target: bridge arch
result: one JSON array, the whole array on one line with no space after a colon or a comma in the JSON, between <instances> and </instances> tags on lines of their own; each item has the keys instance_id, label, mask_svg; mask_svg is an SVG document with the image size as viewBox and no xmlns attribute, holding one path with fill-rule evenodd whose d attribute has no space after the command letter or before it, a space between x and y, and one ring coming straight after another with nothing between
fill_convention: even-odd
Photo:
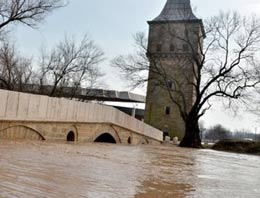
<instances>
[{"instance_id":1,"label":"bridge arch","mask_svg":"<svg viewBox=\"0 0 260 198\"><path fill-rule=\"evenodd\" d=\"M74 131L69 131L66 138L68 142L75 142L76 139Z\"/></svg>"},{"instance_id":2,"label":"bridge arch","mask_svg":"<svg viewBox=\"0 0 260 198\"><path fill-rule=\"evenodd\" d=\"M132 144L132 139L129 135L127 142L129 145Z\"/></svg>"},{"instance_id":3,"label":"bridge arch","mask_svg":"<svg viewBox=\"0 0 260 198\"><path fill-rule=\"evenodd\" d=\"M105 143L109 143L116 144L117 143L114 137L109 133L103 133L97 137L94 141L95 142Z\"/></svg>"},{"instance_id":4,"label":"bridge arch","mask_svg":"<svg viewBox=\"0 0 260 198\"><path fill-rule=\"evenodd\" d=\"M140 144L145 145L149 144L149 140L148 139L143 137L140 142Z\"/></svg>"},{"instance_id":5,"label":"bridge arch","mask_svg":"<svg viewBox=\"0 0 260 198\"><path fill-rule=\"evenodd\" d=\"M96 131L96 132L93 137L93 142L97 142L112 143L121 143L121 141L117 131L112 126L108 125L100 125Z\"/></svg>"},{"instance_id":6,"label":"bridge arch","mask_svg":"<svg viewBox=\"0 0 260 198\"><path fill-rule=\"evenodd\" d=\"M78 141L78 128L74 125L72 125L68 127L64 133L64 140L68 142L74 142Z\"/></svg>"},{"instance_id":7,"label":"bridge arch","mask_svg":"<svg viewBox=\"0 0 260 198\"><path fill-rule=\"evenodd\" d=\"M16 126L11 126L4 129L0 130L0 139L9 139L34 140L45 140L44 136L38 131L30 127L23 125L14 125Z\"/></svg>"}]
</instances>

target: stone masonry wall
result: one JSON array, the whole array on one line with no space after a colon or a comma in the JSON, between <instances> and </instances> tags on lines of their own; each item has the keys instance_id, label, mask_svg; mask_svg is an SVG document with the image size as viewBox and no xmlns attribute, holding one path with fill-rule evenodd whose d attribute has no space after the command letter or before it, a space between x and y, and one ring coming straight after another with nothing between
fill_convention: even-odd
<instances>
[{"instance_id":1,"label":"stone masonry wall","mask_svg":"<svg viewBox=\"0 0 260 198\"><path fill-rule=\"evenodd\" d=\"M178 82L181 91L184 95L184 100L172 92L172 96L179 101L179 103L184 108L183 101L187 104L185 106L188 112L192 106L195 99L194 88L191 84L195 82L194 68L196 71L196 67L190 58L191 54L191 47L185 45L188 44L181 39L189 39L193 49L199 49L198 36L201 35L201 23L170 22L158 23L151 23L150 26L148 44L148 57L150 60L150 68L146 102L145 118L145 122L162 131L167 132L173 137L177 136L181 139L183 138L185 131L185 125L180 115L178 107L172 101L166 88L167 84L163 79L161 74L153 72L154 68L157 67L167 74L167 81L174 83L174 81ZM170 114L166 116L166 107L170 107ZM158 51L158 45L160 49Z\"/></svg>"},{"instance_id":2,"label":"stone masonry wall","mask_svg":"<svg viewBox=\"0 0 260 198\"><path fill-rule=\"evenodd\" d=\"M64 99L56 98L52 98L45 96L36 95L0 90L0 120L1 126L0 137L1 139L1 132L5 131L4 135L15 137L17 134L10 128L17 127L21 132L20 134L28 135L30 130L34 131L40 135L31 138L51 140L64 140L65 135L70 131L77 131L77 136L79 141L86 142L92 141L95 137L95 133L99 133L106 130L108 125L111 128L119 128L121 132L119 132L119 140L121 137L125 140L124 133L129 133L134 134L142 139L144 137L148 139L160 142L163 140L162 132L112 107L90 103L85 103Z\"/></svg>"}]
</instances>

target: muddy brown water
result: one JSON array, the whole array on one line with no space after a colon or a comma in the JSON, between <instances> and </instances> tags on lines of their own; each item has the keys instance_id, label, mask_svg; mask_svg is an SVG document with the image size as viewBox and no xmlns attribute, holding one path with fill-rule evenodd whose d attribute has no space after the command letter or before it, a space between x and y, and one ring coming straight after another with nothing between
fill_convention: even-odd
<instances>
[{"instance_id":1,"label":"muddy brown water","mask_svg":"<svg viewBox=\"0 0 260 198\"><path fill-rule=\"evenodd\" d=\"M22 142L0 141L0 198L7 198L15 197L24 198L48 198L52 197L73 198L83 197L90 198L170 198L199 197L212 198L210 197L245 198L260 198L260 157L256 156L244 155L206 150L199 150L181 149L177 147L159 146L132 146L101 144L74 144L58 143L36 142Z\"/></svg>"}]
</instances>

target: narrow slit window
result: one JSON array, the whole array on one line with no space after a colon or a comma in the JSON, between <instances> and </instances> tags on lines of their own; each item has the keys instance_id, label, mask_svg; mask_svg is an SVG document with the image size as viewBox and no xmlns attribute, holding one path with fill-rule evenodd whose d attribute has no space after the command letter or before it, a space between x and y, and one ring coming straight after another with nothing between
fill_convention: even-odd
<instances>
[{"instance_id":1,"label":"narrow slit window","mask_svg":"<svg viewBox=\"0 0 260 198\"><path fill-rule=\"evenodd\" d=\"M172 89L173 87L173 82L169 80L167 84L168 84L168 89Z\"/></svg>"},{"instance_id":2,"label":"narrow slit window","mask_svg":"<svg viewBox=\"0 0 260 198\"><path fill-rule=\"evenodd\" d=\"M171 108L170 107L166 107L165 109L165 113L166 115L170 115L171 111Z\"/></svg>"}]
</instances>

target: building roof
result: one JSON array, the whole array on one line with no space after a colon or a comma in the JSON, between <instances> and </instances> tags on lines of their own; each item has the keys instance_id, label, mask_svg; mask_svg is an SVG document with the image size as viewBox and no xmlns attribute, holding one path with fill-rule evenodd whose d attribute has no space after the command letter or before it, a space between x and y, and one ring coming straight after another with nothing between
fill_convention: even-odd
<instances>
[{"instance_id":1,"label":"building roof","mask_svg":"<svg viewBox=\"0 0 260 198\"><path fill-rule=\"evenodd\" d=\"M146 97L142 95L137 94L125 91L106 90L100 89L81 89L80 88L81 94L86 100L92 100L118 102L128 102L141 103L145 103L146 101Z\"/></svg>"},{"instance_id":2,"label":"building roof","mask_svg":"<svg viewBox=\"0 0 260 198\"><path fill-rule=\"evenodd\" d=\"M160 15L153 20L154 22L173 21L180 21L195 20L199 20L193 13L190 2L190 0L167 0L167 1Z\"/></svg>"},{"instance_id":3,"label":"building roof","mask_svg":"<svg viewBox=\"0 0 260 198\"><path fill-rule=\"evenodd\" d=\"M59 92L58 97L71 98L72 96L73 95L73 98L78 99L85 101L92 100L101 101L122 102L144 103L146 102L146 97L142 95L137 94L125 91L106 90L100 89L94 89L78 88L76 92L73 94L73 92L75 91L73 87L63 87ZM40 87L40 85L30 84L26 84L22 86L24 87L22 92L35 94L48 95L50 94L53 88L53 86L47 85ZM0 85L0 89L4 89Z\"/></svg>"}]
</instances>

